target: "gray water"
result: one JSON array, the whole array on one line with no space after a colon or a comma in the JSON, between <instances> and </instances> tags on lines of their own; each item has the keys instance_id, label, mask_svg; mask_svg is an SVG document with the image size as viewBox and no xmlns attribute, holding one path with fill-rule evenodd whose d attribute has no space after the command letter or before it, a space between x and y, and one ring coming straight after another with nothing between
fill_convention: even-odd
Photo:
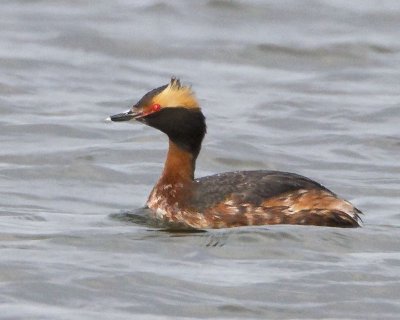
<instances>
[{"instance_id":1,"label":"gray water","mask_svg":"<svg viewBox=\"0 0 400 320\"><path fill-rule=\"evenodd\" d=\"M400 94L400 1L390 1L211 1L45 1L3 0L0 4L0 200L0 319L7 319L325 319L398 319L400 311ZM162 168L167 145L166 137L154 129L138 124L111 124L104 121L107 116L127 109L148 90L166 83L173 74L194 87L207 118L208 132L197 166L197 176L244 169L273 169L300 173L319 181L363 210L364 228L345 229L291 226L251 227L193 233L165 232L132 218L143 205Z\"/></svg>"}]
</instances>

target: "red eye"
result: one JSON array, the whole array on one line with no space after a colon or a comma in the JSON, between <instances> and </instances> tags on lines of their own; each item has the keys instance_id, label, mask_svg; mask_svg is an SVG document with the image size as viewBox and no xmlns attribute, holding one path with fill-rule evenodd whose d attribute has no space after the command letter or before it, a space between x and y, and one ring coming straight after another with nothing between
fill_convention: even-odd
<instances>
[{"instance_id":1,"label":"red eye","mask_svg":"<svg viewBox=\"0 0 400 320\"><path fill-rule=\"evenodd\" d=\"M158 104L153 104L151 108L152 113L153 112L156 112L160 110L161 108L162 107Z\"/></svg>"}]
</instances>

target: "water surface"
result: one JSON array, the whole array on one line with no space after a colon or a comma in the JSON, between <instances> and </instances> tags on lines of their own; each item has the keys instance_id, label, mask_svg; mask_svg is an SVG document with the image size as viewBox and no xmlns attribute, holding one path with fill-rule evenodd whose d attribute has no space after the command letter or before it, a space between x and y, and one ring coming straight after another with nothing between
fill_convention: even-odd
<instances>
[{"instance_id":1,"label":"water surface","mask_svg":"<svg viewBox=\"0 0 400 320\"><path fill-rule=\"evenodd\" d=\"M397 319L400 312L399 294L400 288L400 136L399 132L400 106L400 4L396 1L189 1L21 1L1 1L0 8L0 119L1 141L0 164L0 319L205 319ZM363 229L345 229L287 226L230 229L193 233L165 232L125 215L142 207L162 168L167 145L166 139L161 133L139 124L108 124L103 120L109 115L125 110L150 89L167 83L172 74L193 85L207 118L208 132L197 166L197 176L243 169L270 169L296 172L317 180L365 211Z\"/></svg>"}]
</instances>

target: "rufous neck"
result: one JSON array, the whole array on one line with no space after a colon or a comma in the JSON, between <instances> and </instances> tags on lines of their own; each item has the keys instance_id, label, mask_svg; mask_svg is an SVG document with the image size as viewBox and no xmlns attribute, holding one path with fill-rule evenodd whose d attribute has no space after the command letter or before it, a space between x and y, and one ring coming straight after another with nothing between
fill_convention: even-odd
<instances>
[{"instance_id":1,"label":"rufous neck","mask_svg":"<svg viewBox=\"0 0 400 320\"><path fill-rule=\"evenodd\" d=\"M187 183L193 181L194 177L195 166L196 156L189 152L181 148L169 139L169 147L166 161L165 162L164 169L161 178L165 184Z\"/></svg>"}]
</instances>

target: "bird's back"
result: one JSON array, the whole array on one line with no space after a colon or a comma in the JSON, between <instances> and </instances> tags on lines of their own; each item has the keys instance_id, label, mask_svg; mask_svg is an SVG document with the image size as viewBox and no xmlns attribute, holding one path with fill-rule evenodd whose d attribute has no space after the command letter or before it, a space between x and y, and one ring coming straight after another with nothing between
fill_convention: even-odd
<instances>
[{"instance_id":1,"label":"bird's back","mask_svg":"<svg viewBox=\"0 0 400 320\"><path fill-rule=\"evenodd\" d=\"M332 192L317 182L303 176L286 172L258 170L260 171L248 171L228 172L196 179L194 183L193 194L190 206L194 211L203 213L205 217L218 227L225 223L229 226L256 224L279 224L283 223L296 224L304 224L346 227L358 226L360 220L359 215L360 211L348 202L339 198Z\"/></svg>"}]
</instances>

